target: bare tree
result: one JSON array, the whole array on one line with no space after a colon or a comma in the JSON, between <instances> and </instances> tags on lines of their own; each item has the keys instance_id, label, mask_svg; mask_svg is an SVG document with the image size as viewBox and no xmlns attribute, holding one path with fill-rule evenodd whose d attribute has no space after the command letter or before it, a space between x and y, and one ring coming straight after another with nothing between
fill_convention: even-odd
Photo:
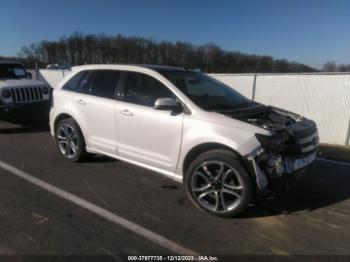
<instances>
[{"instance_id":1,"label":"bare tree","mask_svg":"<svg viewBox=\"0 0 350 262\"><path fill-rule=\"evenodd\" d=\"M43 41L23 47L19 55L23 59L30 61L38 61L40 65L51 63L61 63L74 65L78 65L96 63L135 63L178 65L194 68L199 68L207 72L276 72L299 72L316 71L315 69L306 65L285 60L275 60L269 56L247 55L239 52L225 51L215 44L211 42L205 45L199 46L195 46L187 42L178 41L174 43L164 41L159 43L154 39L149 39L135 36L127 37L119 34L114 36L103 34L94 35L94 34L85 35L77 31L66 37L62 37L57 41ZM326 69L331 70L330 65Z\"/></svg>"},{"instance_id":2,"label":"bare tree","mask_svg":"<svg viewBox=\"0 0 350 262\"><path fill-rule=\"evenodd\" d=\"M331 61L327 62L323 65L322 70L328 72L336 72L338 71L338 67L336 63L334 61Z\"/></svg>"},{"instance_id":3,"label":"bare tree","mask_svg":"<svg viewBox=\"0 0 350 262\"><path fill-rule=\"evenodd\" d=\"M341 72L350 72L350 64L342 64L338 66L338 71Z\"/></svg>"}]
</instances>

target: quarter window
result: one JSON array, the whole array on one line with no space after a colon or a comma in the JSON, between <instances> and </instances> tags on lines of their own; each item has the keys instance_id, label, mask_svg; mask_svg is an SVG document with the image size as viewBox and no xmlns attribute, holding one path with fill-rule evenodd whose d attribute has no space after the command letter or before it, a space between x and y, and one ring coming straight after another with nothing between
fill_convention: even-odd
<instances>
[{"instance_id":1,"label":"quarter window","mask_svg":"<svg viewBox=\"0 0 350 262\"><path fill-rule=\"evenodd\" d=\"M85 81L84 78L85 77L87 73L86 71L83 71L76 74L69 80L65 84L62 89L67 90L74 91L78 92L82 83Z\"/></svg>"},{"instance_id":2,"label":"quarter window","mask_svg":"<svg viewBox=\"0 0 350 262\"><path fill-rule=\"evenodd\" d=\"M167 87L157 80L150 76L140 73L128 72L126 78L124 88L124 101L141 105L153 107L155 102L159 98L175 98L175 96Z\"/></svg>"}]
</instances>

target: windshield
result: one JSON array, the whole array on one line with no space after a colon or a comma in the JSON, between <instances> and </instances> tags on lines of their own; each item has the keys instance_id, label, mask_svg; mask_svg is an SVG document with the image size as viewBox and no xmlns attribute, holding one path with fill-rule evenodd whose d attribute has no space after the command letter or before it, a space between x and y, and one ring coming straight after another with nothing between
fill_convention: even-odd
<instances>
[{"instance_id":1,"label":"windshield","mask_svg":"<svg viewBox=\"0 0 350 262\"><path fill-rule=\"evenodd\" d=\"M161 73L184 93L188 97L198 106L205 110L211 111L230 110L238 108L236 107L246 106L247 104L251 104L251 101L239 93L228 86L204 74L198 72L184 71L165 71Z\"/></svg>"},{"instance_id":2,"label":"windshield","mask_svg":"<svg viewBox=\"0 0 350 262\"><path fill-rule=\"evenodd\" d=\"M21 64L0 64L0 79L17 79L26 78L28 77L26 72L25 70Z\"/></svg>"}]
</instances>

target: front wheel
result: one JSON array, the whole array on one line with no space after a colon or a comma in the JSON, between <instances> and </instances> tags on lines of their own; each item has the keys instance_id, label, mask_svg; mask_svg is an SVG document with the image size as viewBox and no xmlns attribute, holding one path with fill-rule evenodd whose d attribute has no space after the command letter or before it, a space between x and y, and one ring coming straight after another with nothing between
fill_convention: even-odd
<instances>
[{"instance_id":1,"label":"front wheel","mask_svg":"<svg viewBox=\"0 0 350 262\"><path fill-rule=\"evenodd\" d=\"M242 165L235 155L231 152L227 150L212 150L201 154L191 163L185 174L185 185L187 194L196 207L201 210L217 216L228 217L236 216L246 209L252 198L252 186L251 179Z\"/></svg>"}]
</instances>

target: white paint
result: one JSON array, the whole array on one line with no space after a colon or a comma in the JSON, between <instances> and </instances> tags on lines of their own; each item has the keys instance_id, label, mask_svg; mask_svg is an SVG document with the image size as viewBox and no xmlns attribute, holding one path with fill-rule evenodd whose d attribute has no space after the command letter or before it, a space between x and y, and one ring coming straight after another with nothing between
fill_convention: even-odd
<instances>
[{"instance_id":1,"label":"white paint","mask_svg":"<svg viewBox=\"0 0 350 262\"><path fill-rule=\"evenodd\" d=\"M0 92L3 90L7 90L16 92L15 90L19 91L15 97L11 96L7 98L3 97L1 97L1 99L4 104L23 103L31 103L31 104L45 100L46 101L50 100L50 95L48 94L43 94L42 92L42 98L39 99L27 96L30 94L26 94L24 90L27 88L31 89L35 87L41 88L47 86L44 82L30 79L6 79L4 80L0 80ZM17 102L13 99L17 96ZM19 90L23 90L22 94Z\"/></svg>"},{"instance_id":2,"label":"white paint","mask_svg":"<svg viewBox=\"0 0 350 262\"><path fill-rule=\"evenodd\" d=\"M66 200L99 216L138 235L155 244L166 249L171 251L182 255L187 254L197 255L197 253L178 244L141 226L132 222L96 205L70 193L61 189L41 180L14 167L0 160L0 168L5 170L16 176L25 180L30 183L35 185L53 194Z\"/></svg>"},{"instance_id":3,"label":"white paint","mask_svg":"<svg viewBox=\"0 0 350 262\"><path fill-rule=\"evenodd\" d=\"M69 114L77 123L81 130L89 152L98 152L119 159L124 159L163 173L166 173L173 177L182 177L185 158L190 151L197 146L206 143L216 143L228 146L243 156L249 154L261 145L254 134L258 133L268 135L269 131L253 125L216 113L205 111L200 108L163 75L149 68L132 65L87 65L78 67L68 76L58 83L53 92L53 106L50 113L50 121L51 133L54 133L56 120L63 114ZM172 114L169 110L154 110L152 107L141 105L68 91L63 88L66 82L76 75L87 70L118 70L138 72L158 81L168 88L178 99L184 103L191 113Z\"/></svg>"},{"instance_id":4,"label":"white paint","mask_svg":"<svg viewBox=\"0 0 350 262\"><path fill-rule=\"evenodd\" d=\"M70 70L46 69L40 69L39 72L39 80L47 83L53 88L66 76L71 72Z\"/></svg>"}]
</instances>

